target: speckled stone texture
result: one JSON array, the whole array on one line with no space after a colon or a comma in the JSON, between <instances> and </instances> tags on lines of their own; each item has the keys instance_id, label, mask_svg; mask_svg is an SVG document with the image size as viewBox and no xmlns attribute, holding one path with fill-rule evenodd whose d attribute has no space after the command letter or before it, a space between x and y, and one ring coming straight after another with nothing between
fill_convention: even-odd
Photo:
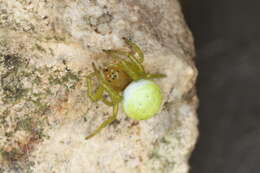
<instances>
[{"instance_id":1,"label":"speckled stone texture","mask_svg":"<svg viewBox=\"0 0 260 173\"><path fill-rule=\"evenodd\" d=\"M179 4L176 0L71 0L7 0L0 0L0 113L0 172L9 173L17 172L54 173L176 173L187 173L189 169L188 160L198 136L196 111L197 101L194 85L197 75L193 60L194 54L193 39L184 21ZM127 48L121 37L127 37L140 46L145 55L144 68L151 73L164 73L168 77L154 81L161 87L164 98L161 110L156 117L143 121L135 121L127 117L120 108L117 120L96 136L88 140L84 139L86 135L93 131L99 124L111 115L111 108L101 103L92 103L86 94L86 82L85 78L92 70L90 63L94 62L100 66L114 62L102 52L102 49L116 49Z\"/></svg>"}]
</instances>

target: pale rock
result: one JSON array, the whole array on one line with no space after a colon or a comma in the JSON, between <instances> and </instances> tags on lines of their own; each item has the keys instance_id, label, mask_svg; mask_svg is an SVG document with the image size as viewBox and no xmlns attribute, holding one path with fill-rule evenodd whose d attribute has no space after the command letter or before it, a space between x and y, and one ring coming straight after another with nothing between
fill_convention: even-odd
<instances>
[{"instance_id":1,"label":"pale rock","mask_svg":"<svg viewBox=\"0 0 260 173\"><path fill-rule=\"evenodd\" d=\"M197 75L193 60L194 54L194 49L192 36L184 21L178 0L80 0L41 0L37 1L27 0L0 0L0 75L1 79L0 98L0 172L77 173L187 173L189 169L188 160L193 149L198 135L196 111L198 103L194 86ZM123 41L122 36L131 39L143 49L145 56L144 68L151 73L165 73L167 77L155 81L161 88L164 96L164 100L160 113L151 119L143 121L135 121L126 117L121 107L117 120L94 137L88 140L83 139L89 134L103 121L111 115L111 109L101 103L92 103L86 94L86 84L85 77L93 70L90 63L94 62L100 66L113 61L103 53L101 49L119 49L126 46Z\"/></svg>"}]
</instances>

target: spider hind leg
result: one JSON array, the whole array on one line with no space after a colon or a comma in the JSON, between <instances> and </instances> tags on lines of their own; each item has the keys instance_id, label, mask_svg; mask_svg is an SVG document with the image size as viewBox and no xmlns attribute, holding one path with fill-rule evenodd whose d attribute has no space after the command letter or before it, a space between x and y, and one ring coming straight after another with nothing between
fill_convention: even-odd
<instances>
[{"instance_id":1,"label":"spider hind leg","mask_svg":"<svg viewBox=\"0 0 260 173\"><path fill-rule=\"evenodd\" d=\"M89 135L85 138L87 140L99 133L100 131L116 119L118 111L118 103L114 105L113 108L113 112L111 117L110 117L106 120L95 130Z\"/></svg>"}]
</instances>

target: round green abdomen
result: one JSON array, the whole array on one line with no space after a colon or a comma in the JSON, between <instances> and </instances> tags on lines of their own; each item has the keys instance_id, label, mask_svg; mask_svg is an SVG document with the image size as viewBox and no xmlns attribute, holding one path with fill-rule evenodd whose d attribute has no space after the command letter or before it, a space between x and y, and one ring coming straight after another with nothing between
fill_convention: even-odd
<instances>
[{"instance_id":1,"label":"round green abdomen","mask_svg":"<svg viewBox=\"0 0 260 173\"><path fill-rule=\"evenodd\" d=\"M142 80L135 81L130 84L124 91L123 96L123 108L126 114L130 117L136 120L143 120L148 119L156 114L160 109L160 108L162 101L162 97L161 92L159 86L155 83L153 81L149 80L142 79Z\"/></svg>"}]
</instances>

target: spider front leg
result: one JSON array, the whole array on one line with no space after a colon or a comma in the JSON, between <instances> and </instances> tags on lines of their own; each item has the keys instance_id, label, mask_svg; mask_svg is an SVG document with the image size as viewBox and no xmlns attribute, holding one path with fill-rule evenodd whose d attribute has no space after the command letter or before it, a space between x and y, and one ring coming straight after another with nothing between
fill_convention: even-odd
<instances>
[{"instance_id":1,"label":"spider front leg","mask_svg":"<svg viewBox=\"0 0 260 173\"><path fill-rule=\"evenodd\" d=\"M129 62L121 58L120 55L123 56L128 57L130 61L129 61L131 63L126 64L129 66L130 64L134 70L135 71L139 73L139 75L144 74L145 72L144 68L140 61L133 55L129 52L127 52L119 50L105 50L105 52L115 59L117 59L122 60L120 61L125 63Z\"/></svg>"},{"instance_id":2,"label":"spider front leg","mask_svg":"<svg viewBox=\"0 0 260 173\"><path fill-rule=\"evenodd\" d=\"M106 91L108 92L109 96L110 96L112 101L107 101L109 100L104 101L103 99L103 102L110 106L113 106L113 112L111 117L110 117L106 120L95 130L89 135L85 138L86 140L89 139L97 134L104 128L108 125L115 120L118 112L118 106L121 100L121 96L120 95L113 92L111 92L111 90ZM103 88L105 88L110 86L107 86ZM119 99L120 97L120 101Z\"/></svg>"},{"instance_id":3,"label":"spider front leg","mask_svg":"<svg viewBox=\"0 0 260 173\"><path fill-rule=\"evenodd\" d=\"M87 93L90 98L93 102L95 102L99 100L103 97L104 88L101 86L98 87L95 93L93 91L93 87L92 78L96 76L96 73L94 72L92 73L86 77L87 85Z\"/></svg>"},{"instance_id":4,"label":"spider front leg","mask_svg":"<svg viewBox=\"0 0 260 173\"><path fill-rule=\"evenodd\" d=\"M122 98L120 94L111 88L107 83L102 76L102 73L98 70L94 64L93 63L93 67L95 72L91 74L87 77L88 93L88 94L93 101L96 101L102 99L103 102L109 106L113 106L113 112L111 117L110 117L106 120L97 128L89 135L84 139L89 139L94 136L98 133L105 127L115 120L118 112L118 106ZM100 83L100 85L95 94L92 93L92 85L91 78L93 77L96 76ZM106 91L109 95L111 99L111 101L103 97L103 92Z\"/></svg>"},{"instance_id":5,"label":"spider front leg","mask_svg":"<svg viewBox=\"0 0 260 173\"><path fill-rule=\"evenodd\" d=\"M94 93L93 89L93 85L92 80L93 77L97 77L100 81L98 74L98 72L96 71L92 73L86 77L87 85L87 94L92 101L95 102L99 100L102 100L102 102L109 106L113 106L113 104L111 100L110 102L107 98L103 97L103 94L105 89L101 84ZM102 80L101 81L102 83Z\"/></svg>"},{"instance_id":6,"label":"spider front leg","mask_svg":"<svg viewBox=\"0 0 260 173\"><path fill-rule=\"evenodd\" d=\"M125 38L123 38L125 42L128 46L130 46L131 49L134 56L136 56L136 54L138 55L138 59L137 59L141 64L144 60L144 55L140 47L131 41Z\"/></svg>"},{"instance_id":7,"label":"spider front leg","mask_svg":"<svg viewBox=\"0 0 260 173\"><path fill-rule=\"evenodd\" d=\"M153 79L166 77L166 75L165 74L161 74L159 73L153 74L145 73L143 66L141 63L144 61L144 55L142 51L139 46L134 43L131 41L125 38L123 38L126 44L128 44L128 45L131 49L131 54L130 52L128 56L131 60L131 61L139 67L143 73L144 74L141 74L143 78L149 79Z\"/></svg>"}]
</instances>

